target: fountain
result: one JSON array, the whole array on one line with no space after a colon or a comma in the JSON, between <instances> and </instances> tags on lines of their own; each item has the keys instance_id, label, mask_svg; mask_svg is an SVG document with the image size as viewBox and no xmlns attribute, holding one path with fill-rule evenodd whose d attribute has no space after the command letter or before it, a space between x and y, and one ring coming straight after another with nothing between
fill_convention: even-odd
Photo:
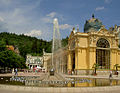
<instances>
[{"instance_id":1,"label":"fountain","mask_svg":"<svg viewBox=\"0 0 120 93\"><path fill-rule=\"evenodd\" d=\"M55 55L54 55L56 51L59 51L57 50L61 49L61 42L59 28L58 20L56 17L53 21L53 33L52 46L52 66L50 70L50 75L53 75L55 70L56 70L57 74L59 70L58 67L59 69L59 62L61 61L55 61L54 58Z\"/></svg>"}]
</instances>

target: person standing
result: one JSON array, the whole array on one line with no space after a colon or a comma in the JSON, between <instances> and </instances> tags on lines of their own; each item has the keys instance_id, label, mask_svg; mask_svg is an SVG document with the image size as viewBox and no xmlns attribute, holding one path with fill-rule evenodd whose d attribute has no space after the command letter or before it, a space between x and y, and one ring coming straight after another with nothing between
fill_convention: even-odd
<instances>
[{"instance_id":1,"label":"person standing","mask_svg":"<svg viewBox=\"0 0 120 93\"><path fill-rule=\"evenodd\" d=\"M119 73L118 71L118 69L116 73L117 74L117 78Z\"/></svg>"},{"instance_id":2,"label":"person standing","mask_svg":"<svg viewBox=\"0 0 120 93\"><path fill-rule=\"evenodd\" d=\"M112 71L110 71L109 79L110 78L112 78Z\"/></svg>"},{"instance_id":3,"label":"person standing","mask_svg":"<svg viewBox=\"0 0 120 93\"><path fill-rule=\"evenodd\" d=\"M13 67L12 71L12 75L15 75L15 72Z\"/></svg>"},{"instance_id":4,"label":"person standing","mask_svg":"<svg viewBox=\"0 0 120 93\"><path fill-rule=\"evenodd\" d=\"M15 70L15 75L18 75L17 68Z\"/></svg>"}]
</instances>

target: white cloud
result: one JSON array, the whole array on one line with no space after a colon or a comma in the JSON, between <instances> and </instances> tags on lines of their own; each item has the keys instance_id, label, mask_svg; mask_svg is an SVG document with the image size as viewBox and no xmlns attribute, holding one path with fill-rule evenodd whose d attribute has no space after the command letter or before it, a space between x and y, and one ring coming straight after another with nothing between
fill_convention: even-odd
<instances>
[{"instance_id":1,"label":"white cloud","mask_svg":"<svg viewBox=\"0 0 120 93\"><path fill-rule=\"evenodd\" d=\"M39 19L40 18L35 18L33 17L35 16L29 14L33 14L31 12L37 7L38 7L39 4L41 0L35 1L33 5L33 3L29 3L28 5L24 4L24 1L22 5L21 3L21 0L20 1L18 0L19 1L13 0L9 0L11 1L9 5L10 8L6 7L6 5L3 6L3 4L1 2L5 1L4 0L0 0L0 6L0 8L2 4L2 7L3 7L7 10L1 11L0 12L0 16L1 16L0 20L3 18L5 22L7 25L6 25L8 29L8 32L14 33L18 34L25 33L32 30L33 29L40 29L38 25L35 24L37 24L41 25L40 22L38 24ZM17 5L17 9L16 7ZM38 19L37 21L36 19L37 19ZM5 0L6 1L8 0Z\"/></svg>"},{"instance_id":2,"label":"white cloud","mask_svg":"<svg viewBox=\"0 0 120 93\"><path fill-rule=\"evenodd\" d=\"M113 1L111 0L104 0L105 3L111 3Z\"/></svg>"},{"instance_id":3,"label":"white cloud","mask_svg":"<svg viewBox=\"0 0 120 93\"><path fill-rule=\"evenodd\" d=\"M9 5L10 4L12 0L0 0L0 3L5 5Z\"/></svg>"},{"instance_id":4,"label":"white cloud","mask_svg":"<svg viewBox=\"0 0 120 93\"><path fill-rule=\"evenodd\" d=\"M62 30L69 29L70 29L74 26L67 24L63 24L58 27Z\"/></svg>"},{"instance_id":5,"label":"white cloud","mask_svg":"<svg viewBox=\"0 0 120 93\"><path fill-rule=\"evenodd\" d=\"M53 18L47 17L43 17L42 20L44 23L52 23L53 22Z\"/></svg>"},{"instance_id":6,"label":"white cloud","mask_svg":"<svg viewBox=\"0 0 120 93\"><path fill-rule=\"evenodd\" d=\"M53 23L54 18L58 18L59 19L58 22L59 20L64 21L64 19L63 15L59 14L56 12L52 12L41 18L41 20L45 23Z\"/></svg>"},{"instance_id":7,"label":"white cloud","mask_svg":"<svg viewBox=\"0 0 120 93\"><path fill-rule=\"evenodd\" d=\"M7 25L2 17L0 17L0 32L7 32L8 31L7 26Z\"/></svg>"},{"instance_id":8,"label":"white cloud","mask_svg":"<svg viewBox=\"0 0 120 93\"><path fill-rule=\"evenodd\" d=\"M35 30L35 29L31 31L30 32L25 34L25 35L30 36L37 37L41 36L42 33L41 30Z\"/></svg>"},{"instance_id":9,"label":"white cloud","mask_svg":"<svg viewBox=\"0 0 120 93\"><path fill-rule=\"evenodd\" d=\"M52 12L46 15L47 16L53 18L58 14L56 12Z\"/></svg>"},{"instance_id":10,"label":"white cloud","mask_svg":"<svg viewBox=\"0 0 120 93\"><path fill-rule=\"evenodd\" d=\"M4 18L0 17L0 21L4 21Z\"/></svg>"},{"instance_id":11,"label":"white cloud","mask_svg":"<svg viewBox=\"0 0 120 93\"><path fill-rule=\"evenodd\" d=\"M95 9L96 11L103 10L105 9L103 5L102 7L98 7Z\"/></svg>"},{"instance_id":12,"label":"white cloud","mask_svg":"<svg viewBox=\"0 0 120 93\"><path fill-rule=\"evenodd\" d=\"M46 16L42 18L42 21L45 23L53 23L53 20L56 15L57 17L57 13L56 12L52 12L46 15Z\"/></svg>"},{"instance_id":13,"label":"white cloud","mask_svg":"<svg viewBox=\"0 0 120 93\"><path fill-rule=\"evenodd\" d=\"M24 15L25 11L24 10L19 8L15 8L13 12L11 14L11 18L9 19L10 21L11 19L10 24L12 20L12 25L13 24L16 25L20 25L25 23L29 21L28 20L29 18L25 16Z\"/></svg>"},{"instance_id":14,"label":"white cloud","mask_svg":"<svg viewBox=\"0 0 120 93\"><path fill-rule=\"evenodd\" d=\"M0 14L0 23L1 29L0 27L0 32L3 31L7 31L13 33L20 34L24 34L29 36L33 36L38 38L41 39L41 38L44 39L48 40L52 39L53 24L51 23L53 23L53 19L56 17L61 21L63 21L63 15L59 14L55 12L54 11L49 13L45 15L42 15L44 14L40 12L43 10L39 10L38 13L40 14L36 15L36 7L37 9L40 5L40 3L44 0L36 0L33 2L17 0L0 0L0 8L2 8L3 8L3 10L1 9ZM30 2L28 3L23 3L25 2ZM2 22L3 21L5 22Z\"/></svg>"}]
</instances>

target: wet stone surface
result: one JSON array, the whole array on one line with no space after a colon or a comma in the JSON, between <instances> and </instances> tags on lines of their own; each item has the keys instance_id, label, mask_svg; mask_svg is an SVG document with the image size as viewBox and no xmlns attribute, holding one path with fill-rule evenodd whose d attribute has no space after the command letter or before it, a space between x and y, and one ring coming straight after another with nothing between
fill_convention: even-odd
<instances>
[{"instance_id":1,"label":"wet stone surface","mask_svg":"<svg viewBox=\"0 0 120 93\"><path fill-rule=\"evenodd\" d=\"M0 77L0 84L15 85L30 86L45 87L88 87L103 86L109 86L120 85L120 80L105 79L85 78L66 78L66 81L58 80L41 80L39 76L34 76L20 77L17 76L13 77Z\"/></svg>"}]
</instances>

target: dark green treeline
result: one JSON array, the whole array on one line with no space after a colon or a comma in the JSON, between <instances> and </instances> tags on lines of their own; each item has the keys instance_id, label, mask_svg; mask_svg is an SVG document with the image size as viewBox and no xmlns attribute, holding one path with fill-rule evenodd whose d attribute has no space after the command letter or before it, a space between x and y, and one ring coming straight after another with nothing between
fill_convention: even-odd
<instances>
[{"instance_id":1,"label":"dark green treeline","mask_svg":"<svg viewBox=\"0 0 120 93\"><path fill-rule=\"evenodd\" d=\"M20 35L15 34L6 32L2 32L1 34L0 32L0 66L5 67L11 67L9 68L17 67L24 68L25 66L25 59L27 54L30 54L34 56L42 56L43 54L43 47L45 51L49 53L51 52L52 42L53 41L47 41L42 39L38 39L35 37L25 36L24 34ZM14 47L19 49L20 54L19 55L12 51L7 49L6 46L6 45L10 45L14 46ZM66 46L68 42L68 37L64 38L66 39L62 39L62 46Z\"/></svg>"}]
</instances>

